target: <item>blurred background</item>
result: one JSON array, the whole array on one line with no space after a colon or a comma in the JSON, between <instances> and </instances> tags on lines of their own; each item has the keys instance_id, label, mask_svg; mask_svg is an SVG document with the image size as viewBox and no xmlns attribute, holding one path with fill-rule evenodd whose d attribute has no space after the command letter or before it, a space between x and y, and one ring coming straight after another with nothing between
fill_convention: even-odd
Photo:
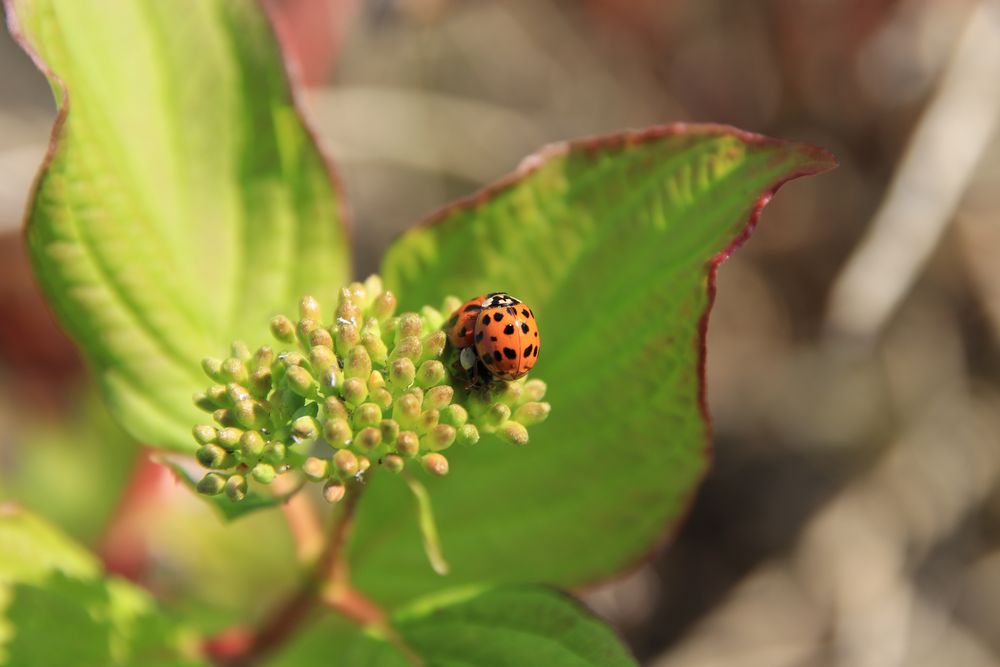
<instances>
[{"instance_id":1,"label":"blurred background","mask_svg":"<svg viewBox=\"0 0 1000 667\"><path fill-rule=\"evenodd\" d=\"M544 142L672 121L713 121L825 146L842 162L836 172L791 183L770 203L752 240L722 267L709 336L708 393L716 439L715 465L673 544L634 572L583 593L586 603L617 627L643 663L654 667L911 666L1000 666L1000 133L1000 2L948 0L288 0L273 3L299 69L314 124L341 173L353 212L358 276L375 270L381 251L395 235L431 210L508 172ZM105 415L76 352L55 326L32 280L19 229L30 185L45 149L54 112L47 84L4 31L0 41L0 500L15 500L53 519L103 555L110 569L140 581L179 607L228 609L234 620L265 604L252 582L264 569L276 596L293 548L277 513L253 516L227 529L153 465ZM264 531L273 536L249 554L239 546Z\"/></svg>"}]
</instances>

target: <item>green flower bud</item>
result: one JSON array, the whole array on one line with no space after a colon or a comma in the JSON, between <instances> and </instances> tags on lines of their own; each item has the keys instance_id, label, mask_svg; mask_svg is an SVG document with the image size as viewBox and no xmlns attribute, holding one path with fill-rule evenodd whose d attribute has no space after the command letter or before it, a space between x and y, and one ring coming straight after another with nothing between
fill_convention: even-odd
<instances>
[{"instance_id":1,"label":"green flower bud","mask_svg":"<svg viewBox=\"0 0 1000 667\"><path fill-rule=\"evenodd\" d=\"M342 482L334 480L329 480L324 486L323 491L323 495L326 501L332 504L341 501L346 494L346 489Z\"/></svg>"},{"instance_id":2,"label":"green flower bud","mask_svg":"<svg viewBox=\"0 0 1000 667\"><path fill-rule=\"evenodd\" d=\"M425 396L423 402L424 409L431 409L440 410L449 405L454 395L454 389L448 385L440 385L431 388L425 392Z\"/></svg>"},{"instance_id":3,"label":"green flower bud","mask_svg":"<svg viewBox=\"0 0 1000 667\"><path fill-rule=\"evenodd\" d=\"M234 415L239 425L246 429L259 428L266 425L268 415L263 405L253 400L248 399L238 402L233 410Z\"/></svg>"},{"instance_id":4,"label":"green flower bud","mask_svg":"<svg viewBox=\"0 0 1000 667\"><path fill-rule=\"evenodd\" d=\"M545 420L548 416L551 410L550 404L546 402L539 402L531 401L520 406L514 413L513 418L517 421L526 426L532 426Z\"/></svg>"},{"instance_id":5,"label":"green flower bud","mask_svg":"<svg viewBox=\"0 0 1000 667\"><path fill-rule=\"evenodd\" d=\"M435 410L425 410L420 416L417 423L417 430L421 433L426 433L438 425L439 419L439 411Z\"/></svg>"},{"instance_id":6,"label":"green flower bud","mask_svg":"<svg viewBox=\"0 0 1000 667\"><path fill-rule=\"evenodd\" d=\"M255 351L251 364L254 369L269 369L274 359L273 349L268 346L261 346Z\"/></svg>"},{"instance_id":7,"label":"green flower bud","mask_svg":"<svg viewBox=\"0 0 1000 667\"><path fill-rule=\"evenodd\" d=\"M397 346L402 339L409 337L419 337L422 332L423 327L423 323L419 315L415 313L409 312L401 315L397 321L395 338Z\"/></svg>"},{"instance_id":8,"label":"green flower bud","mask_svg":"<svg viewBox=\"0 0 1000 667\"><path fill-rule=\"evenodd\" d=\"M445 476L448 472L449 468L447 459L440 453L433 452L424 455L421 459L424 468L431 474L439 476Z\"/></svg>"},{"instance_id":9,"label":"green flower bud","mask_svg":"<svg viewBox=\"0 0 1000 667\"><path fill-rule=\"evenodd\" d=\"M228 383L245 384L248 380L249 376L247 368L244 362L239 358L231 357L223 361L220 373L222 378Z\"/></svg>"},{"instance_id":10,"label":"green flower bud","mask_svg":"<svg viewBox=\"0 0 1000 667\"><path fill-rule=\"evenodd\" d=\"M361 378L349 378L344 380L343 387L343 397L348 406L354 407L359 405L367 399L368 395L368 391L366 383Z\"/></svg>"},{"instance_id":11,"label":"green flower bud","mask_svg":"<svg viewBox=\"0 0 1000 667\"><path fill-rule=\"evenodd\" d=\"M255 480L263 484L270 484L275 478L277 474L272 464L262 462L255 465L251 471L251 473Z\"/></svg>"},{"instance_id":12,"label":"green flower bud","mask_svg":"<svg viewBox=\"0 0 1000 667\"><path fill-rule=\"evenodd\" d=\"M306 477L314 481L319 481L328 477L330 472L328 460L316 457L308 457L302 465L302 470Z\"/></svg>"},{"instance_id":13,"label":"green flower bud","mask_svg":"<svg viewBox=\"0 0 1000 667\"><path fill-rule=\"evenodd\" d=\"M352 431L346 419L340 418L329 419L324 423L323 430L324 439L332 446L339 449L346 447L351 443L353 436Z\"/></svg>"},{"instance_id":14,"label":"green flower bud","mask_svg":"<svg viewBox=\"0 0 1000 667\"><path fill-rule=\"evenodd\" d=\"M288 368L285 374L285 381L290 389L302 397L314 399L318 397L317 390L317 384L311 373L301 366L293 366Z\"/></svg>"},{"instance_id":15,"label":"green flower bud","mask_svg":"<svg viewBox=\"0 0 1000 667\"><path fill-rule=\"evenodd\" d=\"M320 345L314 345L310 350L309 356L310 364L317 373L321 374L335 367L339 367L339 363L336 356L331 347Z\"/></svg>"},{"instance_id":16,"label":"green flower bud","mask_svg":"<svg viewBox=\"0 0 1000 667\"><path fill-rule=\"evenodd\" d=\"M384 365L388 357L388 348L378 333L364 332L361 336L361 344L365 347L374 363Z\"/></svg>"},{"instance_id":17,"label":"green flower bud","mask_svg":"<svg viewBox=\"0 0 1000 667\"><path fill-rule=\"evenodd\" d=\"M295 342L295 326L287 316L279 315L271 319L270 326L271 332L276 340L286 343L291 343Z\"/></svg>"},{"instance_id":18,"label":"green flower bud","mask_svg":"<svg viewBox=\"0 0 1000 667\"><path fill-rule=\"evenodd\" d=\"M258 399L262 399L266 398L272 387L272 377L270 368L266 367L260 367L252 372L249 381L249 388L251 395Z\"/></svg>"},{"instance_id":19,"label":"green flower bud","mask_svg":"<svg viewBox=\"0 0 1000 667\"><path fill-rule=\"evenodd\" d=\"M340 296L338 305L336 311L336 318L338 322L343 321L352 323L357 327L361 320L361 311L359 306L354 301L349 290L345 288L340 291Z\"/></svg>"},{"instance_id":20,"label":"green flower bud","mask_svg":"<svg viewBox=\"0 0 1000 667\"><path fill-rule=\"evenodd\" d=\"M245 478L241 475L232 475L225 483L225 493L233 502L239 502L245 498L247 491L247 483Z\"/></svg>"},{"instance_id":21,"label":"green flower bud","mask_svg":"<svg viewBox=\"0 0 1000 667\"><path fill-rule=\"evenodd\" d=\"M420 451L420 441L418 435L412 431L401 431L396 440L396 451L401 455L407 457L413 457Z\"/></svg>"},{"instance_id":22,"label":"green flower bud","mask_svg":"<svg viewBox=\"0 0 1000 667\"><path fill-rule=\"evenodd\" d=\"M406 393L399 397L395 402L393 408L393 418L404 428L415 427L421 415L421 402L413 393Z\"/></svg>"},{"instance_id":23,"label":"green flower bud","mask_svg":"<svg viewBox=\"0 0 1000 667\"><path fill-rule=\"evenodd\" d=\"M239 425L232 410L226 409L218 409L213 414L213 418L220 426L227 427L233 427Z\"/></svg>"},{"instance_id":24,"label":"green flower bud","mask_svg":"<svg viewBox=\"0 0 1000 667\"><path fill-rule=\"evenodd\" d=\"M392 404L393 400L392 394L386 388L377 388L370 392L369 399L372 402L380 406L384 410L388 409Z\"/></svg>"},{"instance_id":25,"label":"green flower bud","mask_svg":"<svg viewBox=\"0 0 1000 667\"><path fill-rule=\"evenodd\" d=\"M204 424L193 426L192 433L196 442L202 445L208 444L216 442L217 432L213 426Z\"/></svg>"},{"instance_id":26,"label":"green flower bud","mask_svg":"<svg viewBox=\"0 0 1000 667\"><path fill-rule=\"evenodd\" d=\"M242 437L243 433L241 429L233 427L227 427L219 430L217 437L217 443L223 447L227 451L234 451L238 446Z\"/></svg>"},{"instance_id":27,"label":"green flower bud","mask_svg":"<svg viewBox=\"0 0 1000 667\"><path fill-rule=\"evenodd\" d=\"M452 295L448 295L443 301L441 311L446 317L450 317L462 304L462 300Z\"/></svg>"},{"instance_id":28,"label":"green flower bud","mask_svg":"<svg viewBox=\"0 0 1000 667\"><path fill-rule=\"evenodd\" d=\"M227 389L226 385L217 384L208 388L207 393L208 398L218 407L228 407L232 405Z\"/></svg>"},{"instance_id":29,"label":"green flower bud","mask_svg":"<svg viewBox=\"0 0 1000 667\"><path fill-rule=\"evenodd\" d=\"M315 418L308 416L303 416L294 420L292 424L292 436L296 443L310 442L314 441L319 435L319 425Z\"/></svg>"},{"instance_id":30,"label":"green flower bud","mask_svg":"<svg viewBox=\"0 0 1000 667\"><path fill-rule=\"evenodd\" d=\"M196 484L196 489L200 494L211 496L217 495L222 492L226 485L226 478L222 475L218 473L208 473Z\"/></svg>"},{"instance_id":31,"label":"green flower bud","mask_svg":"<svg viewBox=\"0 0 1000 667\"><path fill-rule=\"evenodd\" d=\"M337 418L345 420L350 416L346 407L337 397L331 396L325 399L323 403L323 416L327 419L333 419Z\"/></svg>"},{"instance_id":32,"label":"green flower bud","mask_svg":"<svg viewBox=\"0 0 1000 667\"><path fill-rule=\"evenodd\" d=\"M386 386L384 377L381 372L377 370L373 370L369 376L367 384L370 392L376 389L385 387Z\"/></svg>"},{"instance_id":33,"label":"green flower bud","mask_svg":"<svg viewBox=\"0 0 1000 667\"><path fill-rule=\"evenodd\" d=\"M286 369L298 366L303 366L305 363L305 359L302 354L296 351L290 351L282 353L278 357L278 359Z\"/></svg>"},{"instance_id":34,"label":"green flower bud","mask_svg":"<svg viewBox=\"0 0 1000 667\"><path fill-rule=\"evenodd\" d=\"M510 406L518 405L521 402L523 393L523 384L516 382L508 382L504 384L502 389L496 397L500 401Z\"/></svg>"},{"instance_id":35,"label":"green flower bud","mask_svg":"<svg viewBox=\"0 0 1000 667\"><path fill-rule=\"evenodd\" d=\"M439 311L429 306L423 306L421 309L420 314L428 329L434 330L442 328L445 318Z\"/></svg>"},{"instance_id":36,"label":"green flower bud","mask_svg":"<svg viewBox=\"0 0 1000 667\"><path fill-rule=\"evenodd\" d=\"M318 301L312 295L306 295L301 298L299 304L299 315L301 319L309 319L317 322L321 321L321 313Z\"/></svg>"},{"instance_id":37,"label":"green flower bud","mask_svg":"<svg viewBox=\"0 0 1000 667\"><path fill-rule=\"evenodd\" d=\"M360 475L367 471L370 467L371 463L369 457L363 456L358 456L359 468L358 475Z\"/></svg>"},{"instance_id":38,"label":"green flower bud","mask_svg":"<svg viewBox=\"0 0 1000 667\"><path fill-rule=\"evenodd\" d=\"M369 452L379 445L382 441L380 428L366 427L359 432L354 442L363 450Z\"/></svg>"},{"instance_id":39,"label":"green flower bud","mask_svg":"<svg viewBox=\"0 0 1000 667\"><path fill-rule=\"evenodd\" d=\"M422 341L416 336L407 336L397 340L398 341L389 355L389 359L394 361L399 359L406 358L416 363L421 357L423 350Z\"/></svg>"},{"instance_id":40,"label":"green flower bud","mask_svg":"<svg viewBox=\"0 0 1000 667\"><path fill-rule=\"evenodd\" d=\"M324 371L319 378L322 389L325 393L339 392L344 383L344 377L343 372L338 361Z\"/></svg>"},{"instance_id":41,"label":"green flower bud","mask_svg":"<svg viewBox=\"0 0 1000 667\"><path fill-rule=\"evenodd\" d=\"M286 454L286 448L285 444L279 441L271 441L267 443L262 456L263 461L274 466L278 465L283 462Z\"/></svg>"},{"instance_id":42,"label":"green flower bud","mask_svg":"<svg viewBox=\"0 0 1000 667\"><path fill-rule=\"evenodd\" d=\"M541 401L545 395L547 387L544 381L537 379L531 379L524 383L523 392L523 398L528 401Z\"/></svg>"},{"instance_id":43,"label":"green flower bud","mask_svg":"<svg viewBox=\"0 0 1000 667\"><path fill-rule=\"evenodd\" d=\"M528 432L525 426L515 421L507 421L498 432L501 437L508 442L518 445L524 445L528 443Z\"/></svg>"},{"instance_id":44,"label":"green flower bud","mask_svg":"<svg viewBox=\"0 0 1000 667\"><path fill-rule=\"evenodd\" d=\"M193 395L193 401L196 407L206 412L214 412L218 406L205 392L198 392Z\"/></svg>"},{"instance_id":45,"label":"green flower bud","mask_svg":"<svg viewBox=\"0 0 1000 667\"><path fill-rule=\"evenodd\" d=\"M349 351L345 361L344 373L346 378L360 378L367 381L372 371L372 361L365 347L358 345Z\"/></svg>"},{"instance_id":46,"label":"green flower bud","mask_svg":"<svg viewBox=\"0 0 1000 667\"><path fill-rule=\"evenodd\" d=\"M345 321L337 324L334 338L336 351L342 356L346 356L349 351L360 343L361 338L357 328L353 323Z\"/></svg>"},{"instance_id":47,"label":"green flower bud","mask_svg":"<svg viewBox=\"0 0 1000 667\"><path fill-rule=\"evenodd\" d=\"M478 429L474 424L466 424L457 428L456 443L462 446L470 446L478 443L480 436Z\"/></svg>"},{"instance_id":48,"label":"green flower bud","mask_svg":"<svg viewBox=\"0 0 1000 667\"><path fill-rule=\"evenodd\" d=\"M330 333L325 329L321 328L317 328L310 333L309 338L309 345L313 347L324 347L332 350L333 346L333 339Z\"/></svg>"},{"instance_id":49,"label":"green flower bud","mask_svg":"<svg viewBox=\"0 0 1000 667\"><path fill-rule=\"evenodd\" d=\"M307 348L310 347L310 337L313 331L317 330L320 326L318 322L309 318L303 318L299 320L296 329L296 335L300 344Z\"/></svg>"},{"instance_id":50,"label":"green flower bud","mask_svg":"<svg viewBox=\"0 0 1000 667\"><path fill-rule=\"evenodd\" d=\"M213 444L205 444L197 450L196 457L200 464L207 468L222 468L227 458L227 452L220 446Z\"/></svg>"},{"instance_id":51,"label":"green flower bud","mask_svg":"<svg viewBox=\"0 0 1000 667\"><path fill-rule=\"evenodd\" d=\"M354 412L353 417L353 423L356 428L362 428L372 426L378 426L382 419L382 412L380 407L372 402L361 404Z\"/></svg>"},{"instance_id":52,"label":"green flower bud","mask_svg":"<svg viewBox=\"0 0 1000 667\"><path fill-rule=\"evenodd\" d=\"M383 419L379 426L382 441L389 443L394 443L396 440L400 432L399 423L392 419Z\"/></svg>"},{"instance_id":53,"label":"green flower bud","mask_svg":"<svg viewBox=\"0 0 1000 667\"><path fill-rule=\"evenodd\" d=\"M255 460L262 455L266 445L264 438L258 431L252 430L247 430L242 436L240 442L240 451L245 461L249 462Z\"/></svg>"},{"instance_id":54,"label":"green flower bud","mask_svg":"<svg viewBox=\"0 0 1000 667\"><path fill-rule=\"evenodd\" d=\"M421 440L422 445L427 449L434 451L440 451L448 448L454 443L457 433L455 428L449 425L442 424L438 424L431 429L427 433Z\"/></svg>"},{"instance_id":55,"label":"green flower bud","mask_svg":"<svg viewBox=\"0 0 1000 667\"><path fill-rule=\"evenodd\" d=\"M465 408L458 404L450 404L440 410L440 417L439 422L448 424L457 428L463 426L468 420L468 413Z\"/></svg>"},{"instance_id":56,"label":"green flower bud","mask_svg":"<svg viewBox=\"0 0 1000 667\"><path fill-rule=\"evenodd\" d=\"M444 349L447 339L445 332L439 330L433 332L423 339L421 359L434 359L440 357Z\"/></svg>"},{"instance_id":57,"label":"green flower bud","mask_svg":"<svg viewBox=\"0 0 1000 667\"><path fill-rule=\"evenodd\" d=\"M440 361L434 360L430 360L424 362L417 371L416 378L417 385L425 388L432 387L441 383L445 380L446 374L444 366Z\"/></svg>"},{"instance_id":58,"label":"green flower bud","mask_svg":"<svg viewBox=\"0 0 1000 667\"><path fill-rule=\"evenodd\" d=\"M234 382L226 384L226 391L230 406L231 405L235 405L236 403L250 399L250 393L248 389L242 385Z\"/></svg>"},{"instance_id":59,"label":"green flower bud","mask_svg":"<svg viewBox=\"0 0 1000 667\"><path fill-rule=\"evenodd\" d=\"M360 308L364 309L368 296L365 286L361 283L356 281L348 285L347 289L353 302L357 304Z\"/></svg>"},{"instance_id":60,"label":"green flower bud","mask_svg":"<svg viewBox=\"0 0 1000 667\"><path fill-rule=\"evenodd\" d=\"M212 357L207 357L202 360L202 368L206 375L215 382L223 382L222 377L222 362L220 359Z\"/></svg>"},{"instance_id":61,"label":"green flower bud","mask_svg":"<svg viewBox=\"0 0 1000 667\"><path fill-rule=\"evenodd\" d=\"M251 357L251 353L246 343L240 340L232 341L230 348L231 356L232 357L239 359L245 363L250 361Z\"/></svg>"},{"instance_id":62,"label":"green flower bud","mask_svg":"<svg viewBox=\"0 0 1000 667\"><path fill-rule=\"evenodd\" d=\"M333 457L333 467L343 476L349 477L355 475L359 469L359 463L355 454L349 450L338 450Z\"/></svg>"},{"instance_id":63,"label":"green flower bud","mask_svg":"<svg viewBox=\"0 0 1000 667\"><path fill-rule=\"evenodd\" d=\"M401 358L392 361L389 370L389 382L393 389L397 391L411 386L415 380L416 374L416 369L412 360L408 358Z\"/></svg>"},{"instance_id":64,"label":"green flower bud","mask_svg":"<svg viewBox=\"0 0 1000 667\"><path fill-rule=\"evenodd\" d=\"M491 406L481 418L482 425L488 428L497 428L509 419L511 415L510 407L502 403L496 403Z\"/></svg>"},{"instance_id":65,"label":"green flower bud","mask_svg":"<svg viewBox=\"0 0 1000 667\"><path fill-rule=\"evenodd\" d=\"M388 454L382 458L382 463L385 468L396 473L402 472L405 466L405 461L401 456L393 454Z\"/></svg>"},{"instance_id":66,"label":"green flower bud","mask_svg":"<svg viewBox=\"0 0 1000 667\"><path fill-rule=\"evenodd\" d=\"M375 298L384 291L384 286L381 278L376 274L372 274L365 279L364 284L364 288L367 294L366 300L362 302L363 307L370 307Z\"/></svg>"},{"instance_id":67,"label":"green flower bud","mask_svg":"<svg viewBox=\"0 0 1000 667\"><path fill-rule=\"evenodd\" d=\"M372 310L375 316L380 322L384 322L388 319L392 317L397 305L397 301L395 295L390 291L382 291L375 299L372 305Z\"/></svg>"}]
</instances>

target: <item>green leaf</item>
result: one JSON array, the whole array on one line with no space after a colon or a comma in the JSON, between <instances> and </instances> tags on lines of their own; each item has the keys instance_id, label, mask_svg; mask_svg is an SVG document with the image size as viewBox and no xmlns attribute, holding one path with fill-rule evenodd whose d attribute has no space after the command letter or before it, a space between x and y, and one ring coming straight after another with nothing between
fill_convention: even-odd
<instances>
[{"instance_id":1,"label":"green leaf","mask_svg":"<svg viewBox=\"0 0 1000 667\"><path fill-rule=\"evenodd\" d=\"M717 265L749 234L764 204L785 180L832 169L836 161L823 150L712 125L674 125L550 147L526 161L513 176L443 211L402 236L386 253L381 273L405 309L439 301L447 293L467 298L490 291L507 290L533 307L542 335L541 355L532 375L548 382L549 420L532 428L529 446L513 449L490 437L469 450L449 449L450 476L429 481L445 556L452 566L450 583L540 581L569 587L608 576L634 563L661 542L684 514L709 462L709 432L703 375L705 332ZM377 484L366 493L351 554L356 581L381 601L393 601L434 589L441 581L426 568L401 486Z\"/></svg>"},{"instance_id":2,"label":"green leaf","mask_svg":"<svg viewBox=\"0 0 1000 667\"><path fill-rule=\"evenodd\" d=\"M193 638L171 618L159 610L147 594L124 580L100 577L100 565L91 555L43 521L11 505L2 505L0 509L0 664L21 667L46 667L65 663L69 655L79 667L101 667L139 665L155 667L205 665L196 655Z\"/></svg>"},{"instance_id":3,"label":"green leaf","mask_svg":"<svg viewBox=\"0 0 1000 667\"><path fill-rule=\"evenodd\" d=\"M299 296L308 293L329 301L349 275L346 239L336 191L319 151L297 112L273 31L256 3L221 0L5 0L11 31L48 75L60 107L51 147L32 198L26 237L37 276L64 327L82 347L99 380L114 414L138 440L175 450L194 451L188 428L203 418L191 403L191 395L206 384L198 364L204 355L225 353L231 340L238 337L253 343L269 340L267 326L272 314L293 309Z\"/></svg>"}]
</instances>

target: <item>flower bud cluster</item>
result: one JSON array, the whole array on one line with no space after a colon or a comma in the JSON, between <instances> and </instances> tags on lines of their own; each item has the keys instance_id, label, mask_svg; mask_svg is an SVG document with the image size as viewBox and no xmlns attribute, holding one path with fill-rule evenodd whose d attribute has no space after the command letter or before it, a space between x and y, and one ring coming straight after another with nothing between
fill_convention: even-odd
<instances>
[{"instance_id":1,"label":"flower bud cluster","mask_svg":"<svg viewBox=\"0 0 1000 667\"><path fill-rule=\"evenodd\" d=\"M246 497L249 479L267 485L283 472L298 471L304 478L322 484L324 497L334 503L345 497L345 484L352 478L362 479L374 465L397 473L415 465L434 475L446 475L449 467L445 451L452 447L477 444L481 433L495 433L509 442L524 444L528 441L527 427L546 419L550 406L542 401L546 385L538 380L492 383L488 388L470 392L458 368L448 368L447 337L442 328L457 299L448 298L442 311L429 307L396 315L396 297L384 288L378 275L361 282L342 288L331 323L324 323L318 302L308 295L300 301L298 321L279 314L270 322L275 344L251 352L244 343L234 343L227 359L206 358L201 366L213 383L193 400L211 416L215 424L199 424L193 430L199 463L210 470L197 485L200 492L209 495L224 493L235 502Z\"/></svg>"}]
</instances>

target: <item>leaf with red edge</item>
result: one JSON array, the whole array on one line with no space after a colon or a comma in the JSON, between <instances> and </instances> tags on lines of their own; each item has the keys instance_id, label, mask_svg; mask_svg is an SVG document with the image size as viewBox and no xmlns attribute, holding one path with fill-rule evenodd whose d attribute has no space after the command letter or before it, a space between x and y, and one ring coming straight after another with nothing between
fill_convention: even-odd
<instances>
[{"instance_id":1,"label":"leaf with red edge","mask_svg":"<svg viewBox=\"0 0 1000 667\"><path fill-rule=\"evenodd\" d=\"M388 251L381 269L387 284L400 295L402 308L416 308L450 293L465 299L490 291L508 291L531 305L541 330L542 351L532 376L546 380L552 412L547 422L532 428L529 446L515 450L487 437L474 448L449 451L451 474L430 484L445 555L454 568L448 583L476 581L541 581L570 587L610 576L648 554L678 524L709 464L710 430L704 398L705 331L717 266L749 234L769 197L787 180L832 169L836 160L820 148L770 139L717 125L674 125L550 147L530 158L511 177L439 213L401 237ZM357 583L381 600L399 600L441 585L425 564L402 485L378 484L369 489L350 551Z\"/></svg>"}]
</instances>

